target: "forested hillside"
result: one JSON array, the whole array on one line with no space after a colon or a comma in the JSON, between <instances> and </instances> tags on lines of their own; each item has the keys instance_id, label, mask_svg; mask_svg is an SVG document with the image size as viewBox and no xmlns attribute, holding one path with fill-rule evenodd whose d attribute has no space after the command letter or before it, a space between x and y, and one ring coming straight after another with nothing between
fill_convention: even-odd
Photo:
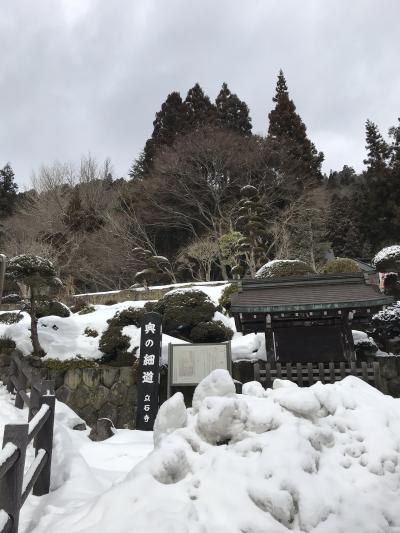
<instances>
[{"instance_id":1,"label":"forested hillside","mask_svg":"<svg viewBox=\"0 0 400 533\"><path fill-rule=\"evenodd\" d=\"M226 279L254 273L255 269L271 259L301 259L317 271L330 256L370 259L381 247L397 242L400 231L400 124L395 124L385 136L371 120L366 121L366 154L363 172L357 173L348 165L325 176L320 169L325 156L313 143L290 95L284 74L280 71L271 105L266 94L265 135L253 134L249 107L224 83L214 101L205 94L199 84L194 85L184 98L176 91L170 93L155 116L152 133L124 178L114 176L111 162L98 163L92 155L83 157L79 169L68 163L45 165L35 172L31 191L18 193L11 161L0 170L0 196L1 252L11 256L21 253L31 253L52 259L69 292L109 290L127 287L136 283Z\"/></svg>"}]
</instances>

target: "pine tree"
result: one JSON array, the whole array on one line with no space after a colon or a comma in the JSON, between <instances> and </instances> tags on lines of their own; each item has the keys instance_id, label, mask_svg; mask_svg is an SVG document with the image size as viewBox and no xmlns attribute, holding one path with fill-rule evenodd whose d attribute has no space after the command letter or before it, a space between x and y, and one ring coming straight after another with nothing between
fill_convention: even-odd
<instances>
[{"instance_id":1,"label":"pine tree","mask_svg":"<svg viewBox=\"0 0 400 533\"><path fill-rule=\"evenodd\" d=\"M367 165L370 174L376 172L382 171L386 169L388 160L390 153L389 146L383 138L379 131L378 126L370 120L367 120L366 125L366 148L368 157L364 160L364 164Z\"/></svg>"},{"instance_id":2,"label":"pine tree","mask_svg":"<svg viewBox=\"0 0 400 533\"><path fill-rule=\"evenodd\" d=\"M334 195L331 201L328 212L326 226L327 224L327 232L326 239L330 242L335 255L342 257L346 257L353 258L362 256L363 248L363 240L359 231L358 222L352 199L347 197L341 197Z\"/></svg>"},{"instance_id":3,"label":"pine tree","mask_svg":"<svg viewBox=\"0 0 400 533\"><path fill-rule=\"evenodd\" d=\"M17 194L18 187L14 180L15 178L13 170L8 162L0 171L0 219L11 215L14 211L16 202Z\"/></svg>"},{"instance_id":4,"label":"pine tree","mask_svg":"<svg viewBox=\"0 0 400 533\"><path fill-rule=\"evenodd\" d=\"M279 73L276 88L276 93L273 99L275 107L269 114L269 120L268 139L271 149L275 154L276 170L287 179L302 185L309 181L321 180L321 166L324 156L322 152L318 152L312 142L308 139L305 125L296 110L295 104L289 97L288 88L282 69Z\"/></svg>"},{"instance_id":5,"label":"pine tree","mask_svg":"<svg viewBox=\"0 0 400 533\"><path fill-rule=\"evenodd\" d=\"M363 174L364 180L363 186L357 197L357 205L360 215L360 228L364 239L370 242L374 250L391 243L393 239L397 240L400 230L400 212L398 204L400 191L395 179L395 173L390 166L390 148L388 144L383 138L376 124L367 119L366 126L366 143L367 157L364 161L367 167Z\"/></svg>"},{"instance_id":6,"label":"pine tree","mask_svg":"<svg viewBox=\"0 0 400 533\"><path fill-rule=\"evenodd\" d=\"M246 103L240 100L236 94L231 93L226 83L224 82L215 102L217 115L217 125L224 128L231 129L245 136L251 135L252 126L249 114L249 109Z\"/></svg>"},{"instance_id":7,"label":"pine tree","mask_svg":"<svg viewBox=\"0 0 400 533\"><path fill-rule=\"evenodd\" d=\"M211 102L208 96L204 94L203 90L197 82L188 92L184 104L185 102L188 118L188 127L192 130L213 123L216 117L216 111L215 107Z\"/></svg>"},{"instance_id":8,"label":"pine tree","mask_svg":"<svg viewBox=\"0 0 400 533\"><path fill-rule=\"evenodd\" d=\"M163 146L171 146L178 135L185 133L188 129L188 118L186 105L178 92L171 92L168 96L166 100L162 105L161 110L157 113L153 124L154 128L151 138L147 140L144 150L144 154L143 165L146 173L150 170L155 156L158 150Z\"/></svg>"}]
</instances>

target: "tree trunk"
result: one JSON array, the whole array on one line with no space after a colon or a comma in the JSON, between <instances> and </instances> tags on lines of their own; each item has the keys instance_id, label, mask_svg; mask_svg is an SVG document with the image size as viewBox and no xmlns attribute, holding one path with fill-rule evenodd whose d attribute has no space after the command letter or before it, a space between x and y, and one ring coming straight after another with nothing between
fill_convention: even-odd
<instances>
[{"instance_id":1,"label":"tree trunk","mask_svg":"<svg viewBox=\"0 0 400 533\"><path fill-rule=\"evenodd\" d=\"M45 354L44 350L41 347L39 342L38 331L37 326L38 320L36 316L36 296L35 292L33 288L31 288L30 302L31 328L31 338L33 350L33 356L43 357Z\"/></svg>"},{"instance_id":2,"label":"tree trunk","mask_svg":"<svg viewBox=\"0 0 400 533\"><path fill-rule=\"evenodd\" d=\"M228 277L227 273L226 266L221 257L220 255L219 258L219 264L221 272L222 277L224 281L228 281Z\"/></svg>"}]
</instances>

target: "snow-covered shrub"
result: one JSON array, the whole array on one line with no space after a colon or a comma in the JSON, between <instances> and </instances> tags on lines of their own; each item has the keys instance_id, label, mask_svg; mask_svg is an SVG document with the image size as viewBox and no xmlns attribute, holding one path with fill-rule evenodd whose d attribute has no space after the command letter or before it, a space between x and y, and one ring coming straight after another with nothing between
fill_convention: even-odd
<instances>
[{"instance_id":1,"label":"snow-covered shrub","mask_svg":"<svg viewBox=\"0 0 400 533\"><path fill-rule=\"evenodd\" d=\"M400 337L400 302L396 302L396 303L379 312L372 317L372 322L373 330L372 335L374 339L381 347L385 347L387 340L397 338L395 337Z\"/></svg>"},{"instance_id":2,"label":"snow-covered shrub","mask_svg":"<svg viewBox=\"0 0 400 533\"><path fill-rule=\"evenodd\" d=\"M193 327L202 322L210 322L215 314L216 307L209 297L202 291L193 289L195 290L175 290L168 293L159 300L154 306L154 311L160 313L163 317L163 331L168 334L185 339L190 339L190 334Z\"/></svg>"},{"instance_id":3,"label":"snow-covered shrub","mask_svg":"<svg viewBox=\"0 0 400 533\"><path fill-rule=\"evenodd\" d=\"M400 300L400 286L399 275L394 272L384 273L384 278L383 282L384 290L385 294L392 296L397 300Z\"/></svg>"},{"instance_id":4,"label":"snow-covered shrub","mask_svg":"<svg viewBox=\"0 0 400 533\"><path fill-rule=\"evenodd\" d=\"M356 351L357 359L362 360L371 356L374 356L377 351L378 351L378 347L374 340L370 337L369 337L367 333L361 331L353 330L352 332L355 350Z\"/></svg>"},{"instance_id":5,"label":"snow-covered shrub","mask_svg":"<svg viewBox=\"0 0 400 533\"><path fill-rule=\"evenodd\" d=\"M349 258L337 258L333 260L328 262L322 269L322 273L326 274L347 273L360 272L361 270L357 262Z\"/></svg>"},{"instance_id":6,"label":"snow-covered shrub","mask_svg":"<svg viewBox=\"0 0 400 533\"><path fill-rule=\"evenodd\" d=\"M190 334L190 338L194 343L219 342L224 342L232 339L233 335L233 331L228 327L224 325L221 321L211 321L207 322L202 322L193 327Z\"/></svg>"},{"instance_id":7,"label":"snow-covered shrub","mask_svg":"<svg viewBox=\"0 0 400 533\"><path fill-rule=\"evenodd\" d=\"M53 300L43 300L38 303L37 310L37 317L40 318L48 316L57 316L63 318L70 317L71 313L68 307L64 304L60 302Z\"/></svg>"},{"instance_id":8,"label":"snow-covered shrub","mask_svg":"<svg viewBox=\"0 0 400 533\"><path fill-rule=\"evenodd\" d=\"M230 316L231 299L233 295L237 293L238 291L238 284L236 283L229 283L223 290L219 299L219 305L224 309L226 313Z\"/></svg>"},{"instance_id":9,"label":"snow-covered shrub","mask_svg":"<svg viewBox=\"0 0 400 533\"><path fill-rule=\"evenodd\" d=\"M303 261L295 259L297 260L274 260L270 261L264 265L258 270L256 274L256 278L270 278L292 276L299 276L306 275L314 273L313 269L307 264Z\"/></svg>"},{"instance_id":10,"label":"snow-covered shrub","mask_svg":"<svg viewBox=\"0 0 400 533\"><path fill-rule=\"evenodd\" d=\"M84 334L85 336L94 338L98 337L99 334L97 330L87 327L86 327L84 331Z\"/></svg>"},{"instance_id":11,"label":"snow-covered shrub","mask_svg":"<svg viewBox=\"0 0 400 533\"><path fill-rule=\"evenodd\" d=\"M400 270L400 245L395 245L384 248L376 254L372 261L372 264L375 269L380 272L388 272L392 271L399 272Z\"/></svg>"},{"instance_id":12,"label":"snow-covered shrub","mask_svg":"<svg viewBox=\"0 0 400 533\"><path fill-rule=\"evenodd\" d=\"M0 314L0 323L9 325L17 323L22 320L23 316L21 313L15 312L5 312Z\"/></svg>"},{"instance_id":13,"label":"snow-covered shrub","mask_svg":"<svg viewBox=\"0 0 400 533\"><path fill-rule=\"evenodd\" d=\"M129 353L130 342L130 338L122 333L124 327L132 325L140 328L145 312L143 309L139 309L131 307L115 314L114 317L108 320L108 326L101 336L99 343L99 348L104 354L107 360L112 359L116 359L133 362L133 357L134 353ZM134 352L135 354L138 348L135 348Z\"/></svg>"},{"instance_id":14,"label":"snow-covered shrub","mask_svg":"<svg viewBox=\"0 0 400 533\"><path fill-rule=\"evenodd\" d=\"M18 294L12 293L14 294L9 294L2 297L1 303L6 304L11 304L20 303L22 300L21 296Z\"/></svg>"}]
</instances>

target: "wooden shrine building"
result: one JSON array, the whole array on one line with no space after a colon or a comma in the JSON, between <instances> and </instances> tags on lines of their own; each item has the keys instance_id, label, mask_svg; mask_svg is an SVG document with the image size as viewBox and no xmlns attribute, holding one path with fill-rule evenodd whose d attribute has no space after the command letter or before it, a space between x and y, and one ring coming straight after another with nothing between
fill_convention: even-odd
<instances>
[{"instance_id":1,"label":"wooden shrine building","mask_svg":"<svg viewBox=\"0 0 400 533\"><path fill-rule=\"evenodd\" d=\"M354 361L355 357L352 329L363 328L370 320L371 316L388 304L392 303L392 298L382 294L377 286L368 282L368 278L361 273L320 275L263 279L242 279L240 292L232 297L231 311L235 319L237 330L244 333L265 332L267 360L271 362L302 362Z\"/></svg>"}]
</instances>

